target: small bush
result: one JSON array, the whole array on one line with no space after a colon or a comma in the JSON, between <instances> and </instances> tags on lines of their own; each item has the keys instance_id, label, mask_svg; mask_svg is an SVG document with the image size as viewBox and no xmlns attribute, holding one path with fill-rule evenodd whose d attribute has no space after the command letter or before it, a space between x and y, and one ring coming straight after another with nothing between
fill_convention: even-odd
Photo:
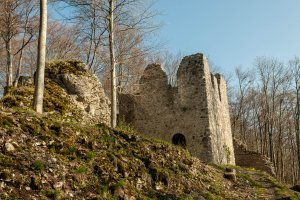
<instances>
[{"instance_id":1,"label":"small bush","mask_svg":"<svg viewBox=\"0 0 300 200\"><path fill-rule=\"evenodd\" d=\"M256 187L263 187L261 185L254 180L248 175L239 173L237 173L237 176L248 182L251 186Z\"/></svg>"},{"instance_id":2,"label":"small bush","mask_svg":"<svg viewBox=\"0 0 300 200\"><path fill-rule=\"evenodd\" d=\"M220 200L224 199L212 193L208 192L209 193L205 193L204 197L206 198L204 199L213 200Z\"/></svg>"},{"instance_id":3,"label":"small bush","mask_svg":"<svg viewBox=\"0 0 300 200\"><path fill-rule=\"evenodd\" d=\"M79 151L78 150L76 147L72 146L69 148L69 153L71 154L75 154Z\"/></svg>"},{"instance_id":4,"label":"small bush","mask_svg":"<svg viewBox=\"0 0 300 200\"><path fill-rule=\"evenodd\" d=\"M44 170L45 168L45 167L42 161L38 160L36 160L33 164L32 162L31 169L37 172L40 172Z\"/></svg>"},{"instance_id":5,"label":"small bush","mask_svg":"<svg viewBox=\"0 0 300 200\"><path fill-rule=\"evenodd\" d=\"M14 120L10 117L4 116L0 116L0 126L4 128L8 128L7 129L12 127L13 125L14 127Z\"/></svg>"},{"instance_id":6,"label":"small bush","mask_svg":"<svg viewBox=\"0 0 300 200\"><path fill-rule=\"evenodd\" d=\"M37 124L31 123L26 123L25 121L25 123L21 125L22 130L26 132L28 132L34 136L39 136L41 131L41 127Z\"/></svg>"},{"instance_id":7,"label":"small bush","mask_svg":"<svg viewBox=\"0 0 300 200\"><path fill-rule=\"evenodd\" d=\"M87 161L91 161L96 155L97 154L93 151L91 151L86 154L86 159Z\"/></svg>"},{"instance_id":8,"label":"small bush","mask_svg":"<svg viewBox=\"0 0 300 200\"><path fill-rule=\"evenodd\" d=\"M129 132L134 132L133 128L129 125L125 123L122 121L120 121L117 126L116 129L120 131Z\"/></svg>"},{"instance_id":9,"label":"small bush","mask_svg":"<svg viewBox=\"0 0 300 200\"><path fill-rule=\"evenodd\" d=\"M85 166L82 166L78 167L75 171L75 173L80 174L87 172L87 168Z\"/></svg>"},{"instance_id":10,"label":"small bush","mask_svg":"<svg viewBox=\"0 0 300 200\"><path fill-rule=\"evenodd\" d=\"M112 191L115 191L116 189L124 187L126 183L124 180L120 180L120 181L116 183L111 186Z\"/></svg>"},{"instance_id":11,"label":"small bush","mask_svg":"<svg viewBox=\"0 0 300 200\"><path fill-rule=\"evenodd\" d=\"M97 189L97 193L100 194L107 193L109 191L109 187L108 184L104 184L102 185Z\"/></svg>"},{"instance_id":12,"label":"small bush","mask_svg":"<svg viewBox=\"0 0 300 200\"><path fill-rule=\"evenodd\" d=\"M6 107L11 108L19 106L19 104L17 100L14 96L8 95L7 95L3 97L1 101L3 106Z\"/></svg>"}]
</instances>

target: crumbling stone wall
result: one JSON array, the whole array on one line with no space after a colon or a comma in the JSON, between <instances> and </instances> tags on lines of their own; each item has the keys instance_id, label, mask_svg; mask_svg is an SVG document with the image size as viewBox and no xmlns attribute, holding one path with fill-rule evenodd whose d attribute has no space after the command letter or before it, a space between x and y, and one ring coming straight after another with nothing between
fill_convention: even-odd
<instances>
[{"instance_id":1,"label":"crumbling stone wall","mask_svg":"<svg viewBox=\"0 0 300 200\"><path fill-rule=\"evenodd\" d=\"M226 83L222 76L218 75L214 75L210 73L207 60L203 54L197 54L183 58L177 73L177 87L171 87L168 83L167 75L158 64L149 65L145 70L143 75L140 80L140 89L138 93L132 95L124 94L120 95L119 100L119 113L120 119L132 125L136 130L152 136L158 138L180 145L187 149L194 155L208 162L219 163L227 163L234 164L235 162L230 124L226 87Z\"/></svg>"},{"instance_id":2,"label":"crumbling stone wall","mask_svg":"<svg viewBox=\"0 0 300 200\"><path fill-rule=\"evenodd\" d=\"M241 143L240 141L234 140L234 147L235 155L236 165L244 167L249 167L254 168L259 170L264 171L274 176L275 175L275 171L272 162L270 162L269 158L259 153L247 150L247 146L246 145Z\"/></svg>"}]
</instances>

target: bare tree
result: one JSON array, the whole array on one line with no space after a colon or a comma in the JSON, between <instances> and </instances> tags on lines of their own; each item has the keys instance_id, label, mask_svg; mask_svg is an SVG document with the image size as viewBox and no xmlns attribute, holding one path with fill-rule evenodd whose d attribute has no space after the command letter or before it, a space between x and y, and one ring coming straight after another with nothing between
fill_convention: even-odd
<instances>
[{"instance_id":1,"label":"bare tree","mask_svg":"<svg viewBox=\"0 0 300 200\"><path fill-rule=\"evenodd\" d=\"M39 113L43 113L43 106L44 86L44 73L45 69L46 53L46 46L47 26L47 0L40 0L40 21L39 36L38 49L38 53L37 64L38 64L36 73L35 84L34 103L33 105L35 110Z\"/></svg>"},{"instance_id":2,"label":"bare tree","mask_svg":"<svg viewBox=\"0 0 300 200\"><path fill-rule=\"evenodd\" d=\"M294 81L294 88L295 98L294 115L294 119L296 139L297 152L298 162L298 180L300 180L300 61L298 57L293 58L295 59L289 61L289 65L291 70Z\"/></svg>"},{"instance_id":3,"label":"bare tree","mask_svg":"<svg viewBox=\"0 0 300 200\"><path fill-rule=\"evenodd\" d=\"M246 136L244 130L243 123L245 112L247 101L247 95L248 97L250 90L251 92L251 87L253 87L253 83L255 79L253 72L251 70L245 71L242 70L240 66L235 68L235 73L237 80L238 84L237 86L238 88L235 103L232 108L233 116L231 122L232 120L232 124L233 136L237 130L239 130L240 135L244 136L242 138L244 142Z\"/></svg>"},{"instance_id":4,"label":"bare tree","mask_svg":"<svg viewBox=\"0 0 300 200\"><path fill-rule=\"evenodd\" d=\"M23 12L22 23L21 27L23 31L22 41L20 47L16 52L14 55L15 57L18 53L18 62L15 77L13 82L15 87L16 85L17 87L19 78L22 72L23 58L24 51L27 46L28 46L30 42L34 41L35 36L37 28L36 23L36 1L31 0L27 0L22 8Z\"/></svg>"},{"instance_id":5,"label":"bare tree","mask_svg":"<svg viewBox=\"0 0 300 200\"><path fill-rule=\"evenodd\" d=\"M115 61L114 36L114 8L115 10L114 0L110 0L109 13L109 41L110 57L110 61L111 67L110 65L111 71L111 125L113 128L116 127L117 123L117 99L116 80L116 69L115 65L116 65Z\"/></svg>"},{"instance_id":6,"label":"bare tree","mask_svg":"<svg viewBox=\"0 0 300 200\"><path fill-rule=\"evenodd\" d=\"M177 75L177 71L179 67L181 60L183 56L181 52L179 52L175 54L171 53L167 51L163 53L162 60L162 66L168 76L169 82L170 85L174 86L176 85Z\"/></svg>"},{"instance_id":7,"label":"bare tree","mask_svg":"<svg viewBox=\"0 0 300 200\"><path fill-rule=\"evenodd\" d=\"M298 133L299 129L298 114L299 112L297 102L299 103L299 68L300 70L299 60L296 58L292 60L286 65L273 58L260 57L256 60L255 71L249 70L253 73L245 74L241 71L236 71L237 81L233 82L237 88L235 96L231 105L231 110L232 130L235 131L235 137L240 138L245 142L250 149L261 153L267 156L272 160L277 178L282 181L287 183L294 184L299 181L299 167L298 148L299 144ZM249 78L252 74L256 75L257 79L253 81L249 82Z\"/></svg>"},{"instance_id":8,"label":"bare tree","mask_svg":"<svg viewBox=\"0 0 300 200\"><path fill-rule=\"evenodd\" d=\"M88 66L90 71L98 73L98 72L103 70L104 66L102 63L103 51L105 55L110 48L102 49L104 46L108 47L108 32L109 0L89 0L85 1L71 0L61 0L67 4L57 9L60 10L73 9L74 11L72 16L65 16L66 20L69 22L76 24L79 31L78 39L78 43L81 47L81 57Z\"/></svg>"},{"instance_id":9,"label":"bare tree","mask_svg":"<svg viewBox=\"0 0 300 200\"><path fill-rule=\"evenodd\" d=\"M152 44L145 42L159 26L153 23L152 20L156 14L152 8L152 0L116 0L115 3L114 15L115 33L115 58L116 62L122 64L119 66L124 67L123 63L134 59L138 56L141 57L145 56L155 50L160 45ZM76 14L69 18L73 22L81 25L80 30L80 44L82 47L82 58L88 65L91 71L98 73L105 71L105 67L109 68L109 21L107 20L109 15L109 0L90 0L86 1L70 0L63 0L74 9ZM128 40L124 40L126 36Z\"/></svg>"},{"instance_id":10,"label":"bare tree","mask_svg":"<svg viewBox=\"0 0 300 200\"><path fill-rule=\"evenodd\" d=\"M34 20L35 2L34 0L4 0L0 2L0 24L2 28L0 34L0 35L3 40L5 44L7 69L6 70L6 86L12 86L13 82L13 75L14 71L13 66L14 57L19 53L19 63L17 73L20 73L20 67L22 60L22 56L23 50L28 43L32 40L34 34L34 30L32 26ZM12 46L12 43L16 41L20 36L23 38L20 47L16 48L16 45Z\"/></svg>"},{"instance_id":11,"label":"bare tree","mask_svg":"<svg viewBox=\"0 0 300 200\"><path fill-rule=\"evenodd\" d=\"M80 48L78 43L77 42L78 37L79 33L78 32L77 27L70 26L60 23L61 22L51 21L53 22L48 22L47 43L46 52L46 56L47 60L64 59L79 59L80 57Z\"/></svg>"}]
</instances>

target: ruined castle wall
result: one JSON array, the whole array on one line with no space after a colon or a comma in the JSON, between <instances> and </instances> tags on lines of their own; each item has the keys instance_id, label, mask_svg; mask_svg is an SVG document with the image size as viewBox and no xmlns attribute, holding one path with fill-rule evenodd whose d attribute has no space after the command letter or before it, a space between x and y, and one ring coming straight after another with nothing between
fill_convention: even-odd
<instances>
[{"instance_id":1,"label":"ruined castle wall","mask_svg":"<svg viewBox=\"0 0 300 200\"><path fill-rule=\"evenodd\" d=\"M244 167L249 167L254 168L259 170L264 171L274 176L275 175L275 171L272 163L271 163L269 158L259 153L247 150L247 149L246 145L242 144L240 141L234 140L234 147L235 153L236 165Z\"/></svg>"},{"instance_id":2,"label":"ruined castle wall","mask_svg":"<svg viewBox=\"0 0 300 200\"><path fill-rule=\"evenodd\" d=\"M209 111L207 98L208 92L206 89L207 81L205 74L209 73L207 68L204 67L203 57L200 53L195 55L183 58L177 73L177 80L178 92L176 105L175 109L179 111L180 115L180 118L184 124L189 124L185 129L181 130L180 129L181 133L188 137L188 148L194 155L199 157L203 160L210 162L213 160L212 147L212 141L211 134L209 130L209 122L208 113Z\"/></svg>"},{"instance_id":3,"label":"ruined castle wall","mask_svg":"<svg viewBox=\"0 0 300 200\"><path fill-rule=\"evenodd\" d=\"M122 95L119 97L120 105L120 117L133 126L136 130L154 137L173 142L175 137L178 132L184 138L186 145L185 147L194 155L207 162L222 163L229 163L234 164L234 158L228 108L225 82L221 77L217 76L211 75L206 58L201 53L183 58L177 73L177 87L173 88L168 84L166 75L159 65L151 65L147 67L140 81L140 92L133 95Z\"/></svg>"},{"instance_id":4,"label":"ruined castle wall","mask_svg":"<svg viewBox=\"0 0 300 200\"><path fill-rule=\"evenodd\" d=\"M226 162L233 164L235 163L234 148L233 143L233 139L230 119L229 106L227 94L227 87L226 82L223 76L217 75L219 89L220 101L220 108L217 110L219 114L219 116L218 120L220 125L222 140L224 145L223 148L223 152L225 152L226 159L229 160Z\"/></svg>"},{"instance_id":5,"label":"ruined castle wall","mask_svg":"<svg viewBox=\"0 0 300 200\"><path fill-rule=\"evenodd\" d=\"M210 74L206 74L206 78L211 81L207 81L208 99L209 120L210 124L209 125L212 136L212 147L214 158L213 158L215 163L229 163L234 164L235 162L234 156L234 152L232 140L233 140L231 131L230 122L230 117L228 105L227 94L226 82L222 76L218 74L214 75Z\"/></svg>"},{"instance_id":6,"label":"ruined castle wall","mask_svg":"<svg viewBox=\"0 0 300 200\"><path fill-rule=\"evenodd\" d=\"M143 133L148 134L154 137L169 141L169 129L172 128L173 122L172 104L172 100L169 99L173 97L172 96L170 88L168 84L167 76L160 66L155 64L147 67L140 81L140 87L141 93L133 95L129 98L128 95L122 95L119 97L120 105L120 117L125 118L127 123L131 124L136 130ZM131 106L128 107L124 101L126 99L130 102ZM130 112L130 119L127 117Z\"/></svg>"}]
</instances>

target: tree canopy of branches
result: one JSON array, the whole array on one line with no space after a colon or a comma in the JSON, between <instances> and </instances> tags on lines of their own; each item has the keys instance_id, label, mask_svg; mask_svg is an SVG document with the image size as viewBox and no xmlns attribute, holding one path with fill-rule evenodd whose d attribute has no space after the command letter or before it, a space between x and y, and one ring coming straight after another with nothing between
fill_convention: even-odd
<instances>
[{"instance_id":1,"label":"tree canopy of branches","mask_svg":"<svg viewBox=\"0 0 300 200\"><path fill-rule=\"evenodd\" d=\"M33 40L36 33L36 0L4 0L0 2L0 37L1 37L6 54L5 61L6 59L6 86L12 86L13 82L18 80L21 72L23 54L24 48ZM18 56L17 69L14 69L14 65L17 63L13 61L16 56ZM15 78L13 77L15 72Z\"/></svg>"},{"instance_id":2,"label":"tree canopy of branches","mask_svg":"<svg viewBox=\"0 0 300 200\"><path fill-rule=\"evenodd\" d=\"M231 115L232 128L234 135L245 143L253 150L261 153L269 157L274 164L276 174L279 179L288 183L296 184L300 180L299 133L299 93L300 67L299 58L294 58L287 64L280 62L276 59L272 58L261 57L256 60L254 68L246 70L236 68L236 86L235 95L231 103Z\"/></svg>"}]
</instances>

